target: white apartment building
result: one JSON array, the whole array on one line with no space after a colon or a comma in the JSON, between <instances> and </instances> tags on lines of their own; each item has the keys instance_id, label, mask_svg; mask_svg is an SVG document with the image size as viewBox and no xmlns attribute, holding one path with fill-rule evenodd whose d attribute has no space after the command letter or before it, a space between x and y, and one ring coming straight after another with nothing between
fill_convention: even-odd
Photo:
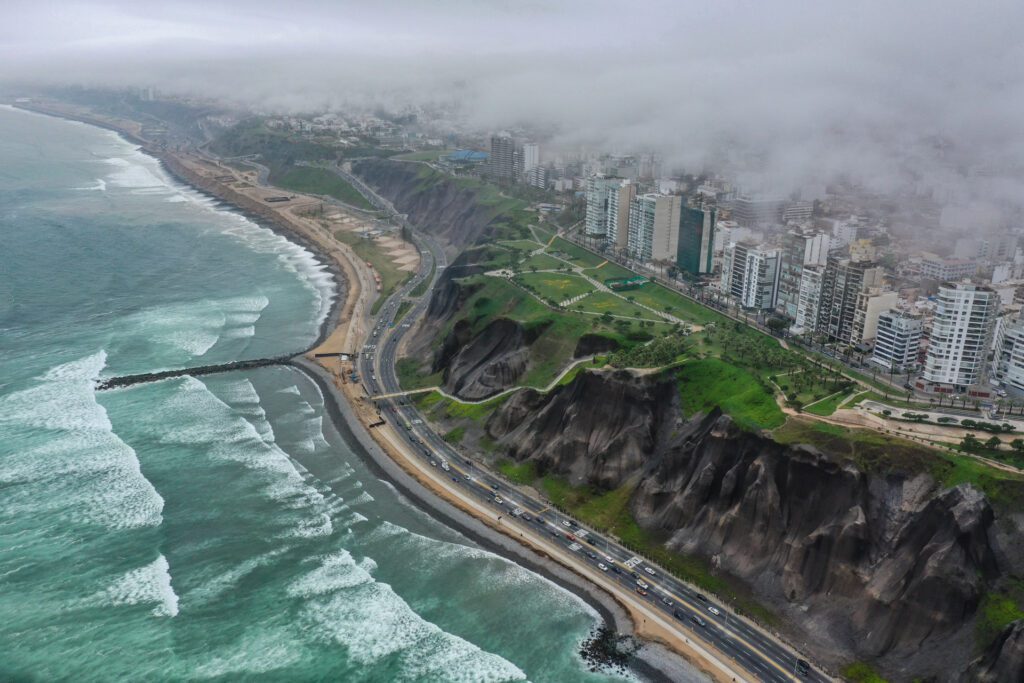
<instances>
[{"instance_id":1,"label":"white apartment building","mask_svg":"<svg viewBox=\"0 0 1024 683\"><path fill-rule=\"evenodd\" d=\"M607 219L607 231L606 235L608 243L616 249L626 249L628 241L628 228L631 203L636 196L636 185L625 179L619 179L619 185L608 190Z\"/></svg>"},{"instance_id":2,"label":"white apartment building","mask_svg":"<svg viewBox=\"0 0 1024 683\"><path fill-rule=\"evenodd\" d=\"M987 360L999 304L998 294L990 288L970 283L943 283L939 288L937 304L922 378L931 382L965 388L982 383L987 375Z\"/></svg>"},{"instance_id":3,"label":"white apartment building","mask_svg":"<svg viewBox=\"0 0 1024 683\"><path fill-rule=\"evenodd\" d=\"M901 372L916 366L923 326L921 318L898 310L888 310L879 314L873 354L870 361L893 372Z\"/></svg>"},{"instance_id":4,"label":"white apartment building","mask_svg":"<svg viewBox=\"0 0 1024 683\"><path fill-rule=\"evenodd\" d=\"M627 244L627 249L631 257L646 261L675 260L677 256L680 215L682 205L680 196L672 195L651 194L637 196L630 204Z\"/></svg>"},{"instance_id":5,"label":"white apartment building","mask_svg":"<svg viewBox=\"0 0 1024 683\"><path fill-rule=\"evenodd\" d=\"M774 308L778 293L780 270L780 254L778 249L771 249L740 242L732 244L728 247L725 259L725 267L728 271L723 270L722 288L744 308L769 310Z\"/></svg>"},{"instance_id":6,"label":"white apartment building","mask_svg":"<svg viewBox=\"0 0 1024 683\"><path fill-rule=\"evenodd\" d=\"M997 350L997 376L1006 386L1024 393L1024 321L1019 320L1008 325L1002 335L1002 340L1000 346Z\"/></svg>"},{"instance_id":7,"label":"white apartment building","mask_svg":"<svg viewBox=\"0 0 1024 683\"><path fill-rule=\"evenodd\" d=\"M607 178L600 176L592 176L586 180L586 201L585 234L592 237L602 237L607 234L609 189L616 183L617 179Z\"/></svg>"},{"instance_id":8,"label":"white apartment building","mask_svg":"<svg viewBox=\"0 0 1024 683\"><path fill-rule=\"evenodd\" d=\"M922 255L921 264L921 277L941 281L957 281L974 275L977 270L977 264L974 260L960 259L948 259L940 257L934 254L927 253Z\"/></svg>"},{"instance_id":9,"label":"white apartment building","mask_svg":"<svg viewBox=\"0 0 1024 683\"><path fill-rule=\"evenodd\" d=\"M823 268L819 266L803 266L799 286L797 307L795 317L795 322L791 329L794 334L803 334L815 331L819 314L823 273Z\"/></svg>"},{"instance_id":10,"label":"white apartment building","mask_svg":"<svg viewBox=\"0 0 1024 683\"><path fill-rule=\"evenodd\" d=\"M540 151L539 144L530 142L532 143L524 143L522 147L522 171L525 173L540 165Z\"/></svg>"}]
</instances>

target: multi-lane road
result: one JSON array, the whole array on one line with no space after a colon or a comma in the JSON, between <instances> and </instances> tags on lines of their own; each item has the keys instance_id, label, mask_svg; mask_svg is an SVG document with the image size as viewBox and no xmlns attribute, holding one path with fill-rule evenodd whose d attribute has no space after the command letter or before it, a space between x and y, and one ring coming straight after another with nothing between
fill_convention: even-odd
<instances>
[{"instance_id":1,"label":"multi-lane road","mask_svg":"<svg viewBox=\"0 0 1024 683\"><path fill-rule=\"evenodd\" d=\"M501 522L521 531L538 535L562 550L562 560L570 565L582 563L605 574L612 582L666 617L664 621L688 638L704 641L760 681L827 681L831 679L802 660L800 656L757 627L693 588L591 529L587 529L540 500L535 499L454 448L431 429L408 398L398 397L375 399L382 418L390 422L410 450L438 469L438 479L453 489L472 496L495 508ZM383 305L357 362L360 376L369 397L401 392L395 368L398 347L405 334L426 311L434 284L447 265L443 250L432 238L420 234L415 238L422 256L418 273ZM401 301L432 272L435 278L400 321L395 319Z\"/></svg>"}]
</instances>

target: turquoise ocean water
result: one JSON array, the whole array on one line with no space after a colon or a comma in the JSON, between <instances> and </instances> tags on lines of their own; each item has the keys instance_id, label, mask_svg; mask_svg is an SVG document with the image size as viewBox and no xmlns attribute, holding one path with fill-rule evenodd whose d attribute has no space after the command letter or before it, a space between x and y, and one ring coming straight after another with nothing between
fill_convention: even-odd
<instances>
[{"instance_id":1,"label":"turquoise ocean water","mask_svg":"<svg viewBox=\"0 0 1024 683\"><path fill-rule=\"evenodd\" d=\"M97 378L301 351L315 338L333 296L330 277L311 254L170 179L153 160L108 131L0 107L0 680L132 680L583 681L608 679L584 670L576 648L597 621L597 614L573 595L480 547L414 508L368 470L326 419L321 394L299 371L282 367L166 381L97 394L92 385Z\"/></svg>"}]
</instances>

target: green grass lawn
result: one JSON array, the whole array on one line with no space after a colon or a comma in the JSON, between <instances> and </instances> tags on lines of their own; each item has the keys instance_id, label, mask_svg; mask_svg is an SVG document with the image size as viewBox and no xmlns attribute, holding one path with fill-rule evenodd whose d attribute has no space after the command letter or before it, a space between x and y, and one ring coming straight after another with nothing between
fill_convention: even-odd
<instances>
[{"instance_id":1,"label":"green grass lawn","mask_svg":"<svg viewBox=\"0 0 1024 683\"><path fill-rule=\"evenodd\" d=\"M687 413L706 412L718 407L731 416L739 426L750 430L771 429L781 426L785 421L785 417L775 400L772 392L768 390L749 372L718 359L703 359L684 364L677 372L683 407Z\"/></svg>"},{"instance_id":2,"label":"green grass lawn","mask_svg":"<svg viewBox=\"0 0 1024 683\"><path fill-rule=\"evenodd\" d=\"M612 262L607 262L602 265L584 269L585 274L603 283L606 279L618 279L636 277L635 273Z\"/></svg>"},{"instance_id":3,"label":"green grass lawn","mask_svg":"<svg viewBox=\"0 0 1024 683\"><path fill-rule=\"evenodd\" d=\"M844 667L841 671L843 677L852 683L888 683L886 679L882 678L871 666L863 662L855 662Z\"/></svg>"},{"instance_id":4,"label":"green grass lawn","mask_svg":"<svg viewBox=\"0 0 1024 683\"><path fill-rule=\"evenodd\" d=\"M338 175L326 169L306 166L297 166L289 168L282 173L275 173L270 182L283 188L297 192L330 196L352 206L370 211L376 209L352 185Z\"/></svg>"},{"instance_id":5,"label":"green grass lawn","mask_svg":"<svg viewBox=\"0 0 1024 683\"><path fill-rule=\"evenodd\" d=\"M540 272L536 273L526 272L521 275L522 282L535 288L538 295L557 303L570 298L593 291L593 286L581 277L572 274Z\"/></svg>"},{"instance_id":6,"label":"green grass lawn","mask_svg":"<svg viewBox=\"0 0 1024 683\"><path fill-rule=\"evenodd\" d=\"M650 282L634 290L622 293L626 296L632 296L638 302L660 311L668 310L673 316L699 324L706 324L710 322L727 323L728 319L712 310L693 301L657 283Z\"/></svg>"},{"instance_id":7,"label":"green grass lawn","mask_svg":"<svg viewBox=\"0 0 1024 683\"><path fill-rule=\"evenodd\" d=\"M395 368L401 389L408 390L429 387L436 387L440 385L442 381L442 373L425 374L421 372L419 362L415 359L406 357L398 359L395 364Z\"/></svg>"},{"instance_id":8,"label":"green grass lawn","mask_svg":"<svg viewBox=\"0 0 1024 683\"><path fill-rule=\"evenodd\" d=\"M451 149L445 149L441 150L429 150L405 153L391 157L397 160L408 161L434 161L438 159L442 156L450 154L457 150Z\"/></svg>"},{"instance_id":9,"label":"green grass lawn","mask_svg":"<svg viewBox=\"0 0 1024 683\"><path fill-rule=\"evenodd\" d=\"M819 416L827 416L832 415L843 401L850 397L855 391L842 391L835 394L804 408L804 411Z\"/></svg>"},{"instance_id":10,"label":"green grass lawn","mask_svg":"<svg viewBox=\"0 0 1024 683\"><path fill-rule=\"evenodd\" d=\"M371 308L371 314L376 314L387 298L399 287L413 276L412 272L400 270L397 266L378 245L375 241L365 238L358 234L347 230L338 230L334 233L338 240L349 245L360 258L371 263L381 278L381 292Z\"/></svg>"},{"instance_id":11,"label":"green grass lawn","mask_svg":"<svg viewBox=\"0 0 1024 683\"><path fill-rule=\"evenodd\" d=\"M653 313L630 303L608 292L595 292L578 303L585 305L583 310L599 314L607 312L613 315L624 316L629 318L658 321L663 320Z\"/></svg>"},{"instance_id":12,"label":"green grass lawn","mask_svg":"<svg viewBox=\"0 0 1024 683\"><path fill-rule=\"evenodd\" d=\"M568 260L583 268L593 268L599 265L606 260L601 257L596 255L558 236L547 250L550 253L555 252L559 252Z\"/></svg>"},{"instance_id":13,"label":"green grass lawn","mask_svg":"<svg viewBox=\"0 0 1024 683\"><path fill-rule=\"evenodd\" d=\"M497 243L509 249L514 249L523 252L531 252L542 248L542 245L532 240L501 240Z\"/></svg>"},{"instance_id":14,"label":"green grass lawn","mask_svg":"<svg viewBox=\"0 0 1024 683\"><path fill-rule=\"evenodd\" d=\"M531 272L534 267L540 270L556 270L563 266L565 263L544 253L540 253L531 256L521 263L521 269L523 273Z\"/></svg>"}]
</instances>

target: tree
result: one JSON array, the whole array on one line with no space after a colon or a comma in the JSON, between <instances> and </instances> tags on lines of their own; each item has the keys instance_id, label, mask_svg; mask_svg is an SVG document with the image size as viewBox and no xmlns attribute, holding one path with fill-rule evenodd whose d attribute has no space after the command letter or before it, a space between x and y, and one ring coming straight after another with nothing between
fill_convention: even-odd
<instances>
[{"instance_id":1,"label":"tree","mask_svg":"<svg viewBox=\"0 0 1024 683\"><path fill-rule=\"evenodd\" d=\"M985 443L985 447L990 450L998 450L1002 443L1000 439L995 436L991 436Z\"/></svg>"},{"instance_id":2,"label":"tree","mask_svg":"<svg viewBox=\"0 0 1024 683\"><path fill-rule=\"evenodd\" d=\"M970 452L976 451L981 447L981 443L974 434L968 433L963 438L960 445L963 450Z\"/></svg>"},{"instance_id":3,"label":"tree","mask_svg":"<svg viewBox=\"0 0 1024 683\"><path fill-rule=\"evenodd\" d=\"M1011 448L1019 454L1024 455L1024 439L1018 438L1011 441L1010 444Z\"/></svg>"}]
</instances>

